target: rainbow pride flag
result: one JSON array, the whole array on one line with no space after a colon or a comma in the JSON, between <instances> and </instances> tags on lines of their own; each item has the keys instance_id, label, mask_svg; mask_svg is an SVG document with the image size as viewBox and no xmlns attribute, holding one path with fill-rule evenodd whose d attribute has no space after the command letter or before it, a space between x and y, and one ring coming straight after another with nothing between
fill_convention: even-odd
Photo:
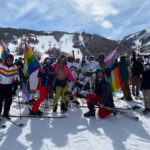
<instances>
[{"instance_id":1,"label":"rainbow pride flag","mask_svg":"<svg viewBox=\"0 0 150 150\"><path fill-rule=\"evenodd\" d=\"M40 65L37 59L34 55L32 51L29 47L28 44L25 44L24 55L24 72L25 76L29 77L31 74L40 68Z\"/></svg>"},{"instance_id":2,"label":"rainbow pride flag","mask_svg":"<svg viewBox=\"0 0 150 150\"><path fill-rule=\"evenodd\" d=\"M3 41L1 41L2 43L1 53L1 57L4 61L5 60L7 55L10 54L10 51L6 45Z\"/></svg>"},{"instance_id":3,"label":"rainbow pride flag","mask_svg":"<svg viewBox=\"0 0 150 150\"><path fill-rule=\"evenodd\" d=\"M105 69L106 68L111 68L112 66L115 62L118 57L117 50L113 50L112 53L107 56L104 61L106 65Z\"/></svg>"},{"instance_id":4,"label":"rainbow pride flag","mask_svg":"<svg viewBox=\"0 0 150 150\"><path fill-rule=\"evenodd\" d=\"M111 75L109 79L108 80L110 81L111 85L112 92L114 92L121 88L122 88L122 82L120 74L119 66L117 66L111 73ZM116 60L118 56L117 51L115 50L113 51L112 52L112 53L107 56L104 61L106 65L105 69L106 68L111 68Z\"/></svg>"},{"instance_id":5,"label":"rainbow pride flag","mask_svg":"<svg viewBox=\"0 0 150 150\"><path fill-rule=\"evenodd\" d=\"M120 89L121 87L122 89L122 82L120 74L119 66L118 66L112 71L111 75L110 80L112 92L114 92Z\"/></svg>"},{"instance_id":6,"label":"rainbow pride flag","mask_svg":"<svg viewBox=\"0 0 150 150\"><path fill-rule=\"evenodd\" d=\"M31 94L28 89L26 84L24 83L22 83L22 97L25 102L29 100Z\"/></svg>"}]
</instances>

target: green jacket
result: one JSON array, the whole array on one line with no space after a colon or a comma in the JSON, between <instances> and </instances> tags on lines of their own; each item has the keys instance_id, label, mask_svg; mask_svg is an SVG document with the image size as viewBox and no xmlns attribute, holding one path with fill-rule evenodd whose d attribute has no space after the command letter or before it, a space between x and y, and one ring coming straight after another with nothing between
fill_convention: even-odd
<instances>
[{"instance_id":1,"label":"green jacket","mask_svg":"<svg viewBox=\"0 0 150 150\"><path fill-rule=\"evenodd\" d=\"M119 63L120 74L121 76L122 81L129 81L129 76L128 67L129 65L125 59L121 59Z\"/></svg>"}]
</instances>

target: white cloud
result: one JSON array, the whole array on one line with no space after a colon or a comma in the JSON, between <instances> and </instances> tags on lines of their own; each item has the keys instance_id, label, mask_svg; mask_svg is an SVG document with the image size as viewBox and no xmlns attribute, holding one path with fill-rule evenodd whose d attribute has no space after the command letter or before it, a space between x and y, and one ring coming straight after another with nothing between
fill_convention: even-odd
<instances>
[{"instance_id":1,"label":"white cloud","mask_svg":"<svg viewBox=\"0 0 150 150\"><path fill-rule=\"evenodd\" d=\"M119 11L115 8L114 8L112 4L114 3L112 2L116 0L104 0L106 1L102 0L71 0L74 2L76 9L82 12L92 16L96 19L93 19L100 24L103 28L113 28L113 26L111 22L106 19L106 17L119 14Z\"/></svg>"},{"instance_id":2,"label":"white cloud","mask_svg":"<svg viewBox=\"0 0 150 150\"><path fill-rule=\"evenodd\" d=\"M114 39L119 39L121 36L126 35L130 32L133 32L144 28L144 22L148 26L150 22L149 19L150 11L149 6L150 8L150 1L148 0L88 0L12 0L7 0L3 1L0 1L1 8L0 11L0 16L1 20L0 25L4 27L4 26L35 29L38 30L64 30L70 32L76 32L74 31L80 32L85 31L91 33L95 33L103 35L107 37L111 37Z\"/></svg>"},{"instance_id":3,"label":"white cloud","mask_svg":"<svg viewBox=\"0 0 150 150\"><path fill-rule=\"evenodd\" d=\"M113 28L113 25L108 21L106 20L102 22L101 25L102 27L107 29L108 28Z\"/></svg>"}]
</instances>

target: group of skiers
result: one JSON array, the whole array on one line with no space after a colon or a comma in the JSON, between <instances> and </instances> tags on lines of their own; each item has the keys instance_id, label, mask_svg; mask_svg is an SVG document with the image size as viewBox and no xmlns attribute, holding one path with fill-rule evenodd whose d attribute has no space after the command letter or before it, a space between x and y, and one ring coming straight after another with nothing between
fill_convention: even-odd
<instances>
[{"instance_id":1,"label":"group of skiers","mask_svg":"<svg viewBox=\"0 0 150 150\"><path fill-rule=\"evenodd\" d=\"M112 112L110 108L114 108L113 94L111 89L111 85L109 79L112 71L119 65L121 79L123 84L122 85L123 95L122 99L129 101L133 100L131 94L129 85L131 80L130 74L132 74L132 92L133 96L139 96L139 92L142 88L143 92L145 107L144 113L150 112L150 78L149 80L150 72L150 67L149 63L144 65L142 61L141 57L137 58L135 56L135 51L133 51L133 57L130 61L129 58L125 56L120 56L120 61L116 60L111 66L112 67L107 68L105 62L104 63L105 55L100 53L99 56L96 60L95 57L83 57L82 61L78 60L80 59L75 60L74 56L69 56L61 55L56 61L51 57L47 57L44 61L39 70L37 78L39 78L38 91L39 89L39 97L34 103L30 112L31 115L42 115L43 113L39 108L41 103L45 100L48 94L52 94L53 102L52 106L53 112L57 112L58 102L61 96L61 111L63 112L67 111L67 93L71 93L74 88L78 86L84 86L84 90L88 90L88 94L74 93L74 96L86 99L89 111L84 114L84 117L95 116L95 106L96 104L99 108L98 114L99 118L104 118L110 115ZM17 86L19 82L23 82L25 77L23 73L23 63L21 58L13 63L14 59L13 55L9 54L0 64L0 116L6 117L7 119L11 118L9 116L10 107L12 102L12 95L16 93ZM3 114L2 113L2 105L3 101L5 102ZM90 77L87 82L84 80L87 76ZM76 104L80 104L75 98L74 101ZM83 79L85 83L81 84ZM88 88L85 87L88 85Z\"/></svg>"}]
</instances>

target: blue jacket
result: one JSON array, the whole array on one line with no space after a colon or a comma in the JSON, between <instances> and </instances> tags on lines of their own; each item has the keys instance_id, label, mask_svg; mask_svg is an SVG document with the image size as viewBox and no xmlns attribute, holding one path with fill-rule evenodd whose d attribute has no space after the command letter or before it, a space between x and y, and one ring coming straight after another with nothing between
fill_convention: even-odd
<instances>
[{"instance_id":1,"label":"blue jacket","mask_svg":"<svg viewBox=\"0 0 150 150\"><path fill-rule=\"evenodd\" d=\"M41 85L46 87L50 87L53 86L54 79L55 77L54 73L54 69L53 66L49 67L47 66L43 66L39 71L38 75L39 75L40 80L41 78Z\"/></svg>"}]
</instances>

